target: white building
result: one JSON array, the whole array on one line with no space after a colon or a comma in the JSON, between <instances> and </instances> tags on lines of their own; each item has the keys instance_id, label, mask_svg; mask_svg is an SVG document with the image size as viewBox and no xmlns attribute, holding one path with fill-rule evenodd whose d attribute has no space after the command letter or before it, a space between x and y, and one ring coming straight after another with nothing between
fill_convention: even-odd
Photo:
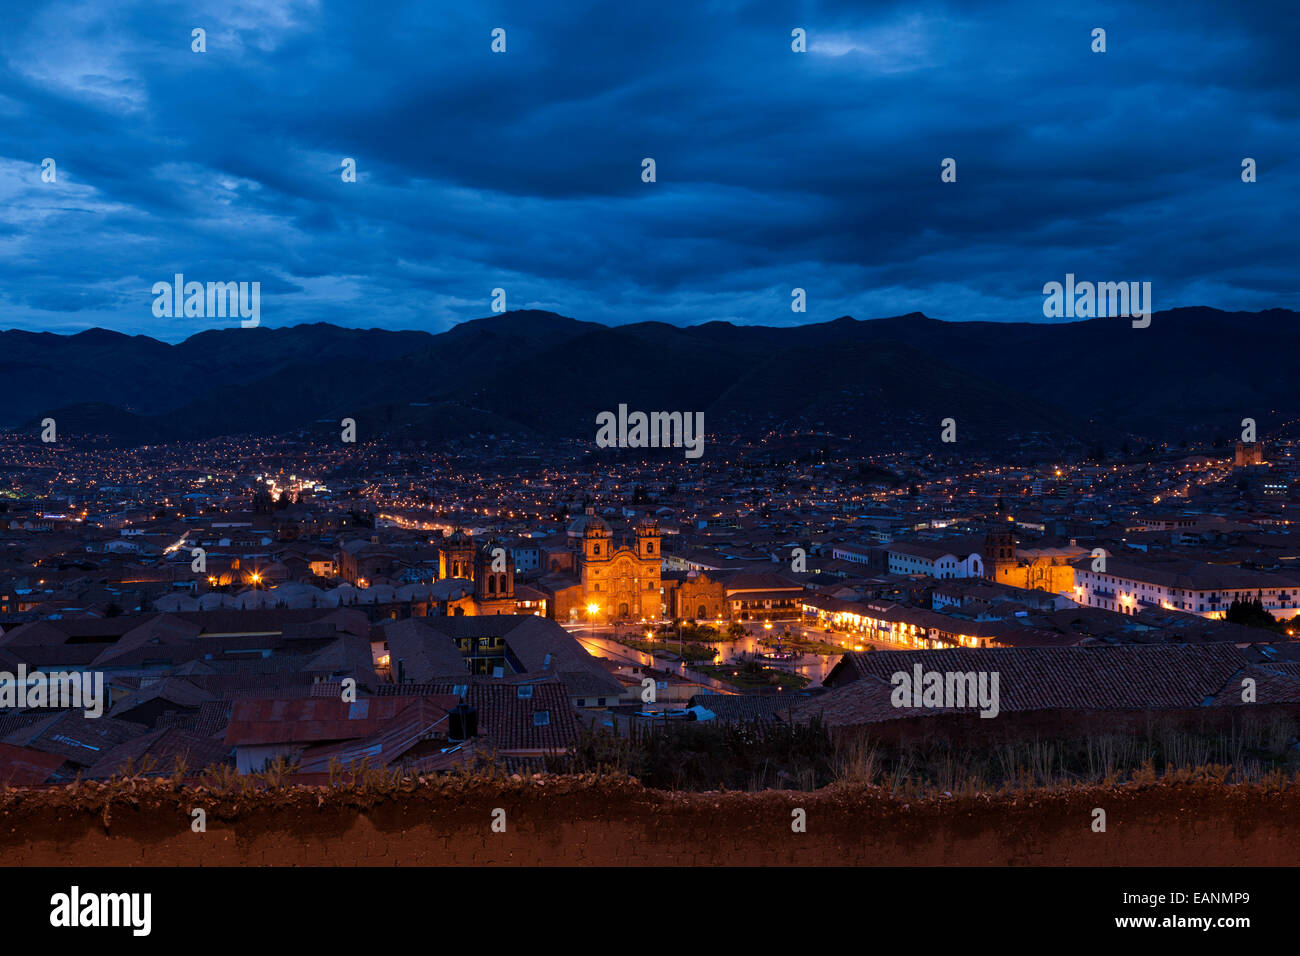
<instances>
[{"instance_id":1,"label":"white building","mask_svg":"<svg viewBox=\"0 0 1300 956\"><path fill-rule=\"evenodd\" d=\"M1107 559L1104 571L1093 571L1091 558L1075 563L1074 599L1081 604L1132 615L1144 608L1160 607L1193 613L1206 618L1223 619L1234 599L1252 601L1259 596L1265 609L1278 619L1286 619L1300 613L1300 578L1228 566L1219 566L1188 562L1167 562L1145 565Z\"/></svg>"},{"instance_id":2,"label":"white building","mask_svg":"<svg viewBox=\"0 0 1300 956\"><path fill-rule=\"evenodd\" d=\"M888 546L888 569L890 573L903 574L922 574L937 578L967 578L982 577L984 573L982 554L966 543L955 547L950 541L945 548L945 542L928 543L916 542L896 542Z\"/></svg>"},{"instance_id":3,"label":"white building","mask_svg":"<svg viewBox=\"0 0 1300 956\"><path fill-rule=\"evenodd\" d=\"M864 545L852 544L841 544L832 546L832 559L861 564L870 564L872 549Z\"/></svg>"}]
</instances>

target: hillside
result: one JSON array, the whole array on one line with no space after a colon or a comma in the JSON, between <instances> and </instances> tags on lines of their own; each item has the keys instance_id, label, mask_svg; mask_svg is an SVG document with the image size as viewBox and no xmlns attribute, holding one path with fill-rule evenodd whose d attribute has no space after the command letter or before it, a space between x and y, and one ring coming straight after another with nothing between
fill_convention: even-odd
<instances>
[{"instance_id":1,"label":"hillside","mask_svg":"<svg viewBox=\"0 0 1300 956\"><path fill-rule=\"evenodd\" d=\"M372 433L401 429L435 438L472 430L563 437L590 436L596 413L625 403L630 409L704 411L710 432L760 433L772 427L820 430L871 444L896 445L937 434L941 418L958 418L963 442L1021 444L1030 439L1052 447L1118 441L1124 434L1170 441L1186 436L1231 437L1248 415L1264 430L1300 415L1300 401L1284 375L1246 364L1245 354L1286 353L1300 345L1300 323L1293 312L1228 313L1202 308L1157 313L1148 329L1133 329L1127 320L1099 319L1063 324L941 322L920 314L782 328L711 323L682 328L652 322L610 327L542 312L514 312L464 323L444 333L342 328L328 324L204 331L176 345L97 329L70 335L0 331L0 425L15 429L53 415L63 433L106 432L128 442L200 438L223 434L278 432L351 416Z\"/></svg>"}]
</instances>

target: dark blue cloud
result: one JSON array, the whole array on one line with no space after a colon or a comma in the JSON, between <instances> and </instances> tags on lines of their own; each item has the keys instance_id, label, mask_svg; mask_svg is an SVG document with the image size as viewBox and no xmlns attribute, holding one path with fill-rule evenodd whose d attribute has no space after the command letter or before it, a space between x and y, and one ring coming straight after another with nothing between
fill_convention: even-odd
<instances>
[{"instance_id":1,"label":"dark blue cloud","mask_svg":"<svg viewBox=\"0 0 1300 956\"><path fill-rule=\"evenodd\" d=\"M488 313L491 289L504 287L510 308L544 308L599 322L724 320L771 324L920 311L946 319L1041 320L1042 285L1072 272L1082 279L1151 281L1155 307L1297 308L1297 70L1300 13L1289 3L1082 4L989 3L723 3L696 4L475 4L462 11L429 4L221 3L189 10L117 3L32 4L9 12L0 58L0 326L60 330L95 325L175 339L229 320L154 318L150 286L179 272L198 281L261 281L265 325L318 321L437 330ZM807 289L808 314L790 313L791 288ZM940 183L942 158L957 159L958 182ZM1245 156L1258 160L1259 182L1240 182ZM1107 29L1107 53L1090 52L1092 28ZM489 51L492 28L507 30L507 53ZM808 53L790 51L792 28L807 30ZM340 181L343 157L357 160L358 183ZM192 28L207 30L207 53L190 52ZM641 182L642 158L656 159L658 182ZM40 181L45 156L57 160L58 182Z\"/></svg>"}]
</instances>

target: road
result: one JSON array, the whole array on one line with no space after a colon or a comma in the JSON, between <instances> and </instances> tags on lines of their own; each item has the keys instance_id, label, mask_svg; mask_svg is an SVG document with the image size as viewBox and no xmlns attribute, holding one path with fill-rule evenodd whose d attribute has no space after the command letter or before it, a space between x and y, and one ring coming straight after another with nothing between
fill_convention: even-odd
<instances>
[{"instance_id":1,"label":"road","mask_svg":"<svg viewBox=\"0 0 1300 956\"><path fill-rule=\"evenodd\" d=\"M711 677L690 669L681 661L658 661L655 656L618 643L612 639L590 634L577 633L569 631L589 653L623 664L648 668L698 684L703 688L725 693L736 693L734 688Z\"/></svg>"}]
</instances>

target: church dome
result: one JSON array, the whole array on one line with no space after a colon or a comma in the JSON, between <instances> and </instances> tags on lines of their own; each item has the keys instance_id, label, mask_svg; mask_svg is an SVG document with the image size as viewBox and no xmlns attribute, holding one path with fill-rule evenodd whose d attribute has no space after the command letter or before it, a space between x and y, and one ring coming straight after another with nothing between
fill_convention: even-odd
<instances>
[{"instance_id":1,"label":"church dome","mask_svg":"<svg viewBox=\"0 0 1300 956\"><path fill-rule=\"evenodd\" d=\"M476 554L481 557L490 558L496 549L505 547L499 538L494 537L485 539L482 544L476 548Z\"/></svg>"},{"instance_id":2,"label":"church dome","mask_svg":"<svg viewBox=\"0 0 1300 956\"><path fill-rule=\"evenodd\" d=\"M590 536L603 535L607 536L610 532L610 527L602 518L593 512L581 515L574 519L568 526L568 535L586 537Z\"/></svg>"}]
</instances>

